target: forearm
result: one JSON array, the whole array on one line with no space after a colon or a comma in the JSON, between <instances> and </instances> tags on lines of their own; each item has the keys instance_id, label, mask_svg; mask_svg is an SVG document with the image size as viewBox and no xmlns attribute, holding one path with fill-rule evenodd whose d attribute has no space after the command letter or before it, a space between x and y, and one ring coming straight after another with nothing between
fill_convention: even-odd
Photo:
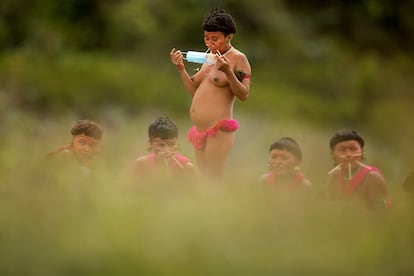
<instances>
[{"instance_id":1,"label":"forearm","mask_svg":"<svg viewBox=\"0 0 414 276\"><path fill-rule=\"evenodd\" d=\"M366 193L368 201L369 206L371 209L386 208L390 207L389 205L388 207L389 196L387 190L385 181L382 176L373 173L369 175L369 178L370 182L366 184L369 184L366 189Z\"/></svg>"},{"instance_id":2,"label":"forearm","mask_svg":"<svg viewBox=\"0 0 414 276\"><path fill-rule=\"evenodd\" d=\"M193 80L185 69L186 68L178 68L178 71L179 73L183 84L188 93L192 96L194 96L196 89L195 85L193 81Z\"/></svg>"},{"instance_id":3,"label":"forearm","mask_svg":"<svg viewBox=\"0 0 414 276\"><path fill-rule=\"evenodd\" d=\"M185 88L192 97L195 94L196 86L193 80L189 75L185 68L185 66L183 60L183 55L181 51L174 48L173 48L170 53L170 57L172 62L176 67L179 73Z\"/></svg>"}]
</instances>

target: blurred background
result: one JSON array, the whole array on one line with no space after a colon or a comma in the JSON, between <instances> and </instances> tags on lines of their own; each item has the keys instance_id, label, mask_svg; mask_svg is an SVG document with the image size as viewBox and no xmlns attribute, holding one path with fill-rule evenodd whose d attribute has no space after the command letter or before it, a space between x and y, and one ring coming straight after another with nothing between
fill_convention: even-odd
<instances>
[{"instance_id":1,"label":"blurred background","mask_svg":"<svg viewBox=\"0 0 414 276\"><path fill-rule=\"evenodd\" d=\"M302 168L316 187L321 187L332 164L327 143L334 132L344 128L355 128L366 138L366 163L380 167L387 178L390 192L399 201L404 178L414 169L414 128L410 123L414 117L414 1L392 0L279 0L239 1L178 0L1 0L0 5L0 168L2 200L9 199L36 182L31 174L25 174L25 170L33 169L47 152L70 141L70 129L75 120L88 118L100 122L105 128L103 159L107 160L107 171L115 172L128 166L137 155L145 154L148 124L159 116L170 116L180 125L182 152L193 158L192 150L184 135L191 124L187 115L191 99L184 90L175 68L169 60L170 49L205 51L201 25L204 16L211 7L223 8L234 16L238 29L232 44L246 54L252 67L250 96L246 102L236 101L234 115L241 125L229 163L229 173L236 185L253 181L266 170L268 146L281 136L291 136L299 142L304 153ZM70 268L71 247L66 245L51 272L43 267L46 258L32 259L39 244L35 243L24 255L39 276L61 271L60 260L65 264L64 276L78 271ZM9 230L3 230L0 241L8 240L8 248L20 256L19 247L29 240L24 232L13 236L16 224L30 233L29 237L46 235L3 218L2 225L9 224ZM136 257L143 251L133 249L126 243L117 243L118 236L111 236L113 242L124 255ZM60 231L49 243L47 258L51 257L56 242L64 247L67 234ZM87 244L91 257L105 245L92 243ZM29 214L12 211L3 217L32 218ZM158 257L144 254L150 264L159 264ZM240 263L246 255L236 255L229 262ZM119 221L127 228L131 213ZM187 64L189 73L197 68L197 64ZM20 271L10 264L7 272ZM51 206L41 203L41 213ZM167 275L166 271L151 270L146 271ZM83 226L83 218L75 218L75 222ZM385 267L380 266L368 273L376 273ZM104 210L118 210L113 206L104 206ZM379 259L374 258L367 260L375 265ZM113 225L105 220L106 231ZM104 193L102 202L112 197ZM19 263L20 257L11 258L12 262ZM123 261L111 259L119 266ZM383 274L392 273L387 266ZM191 237L200 238L195 230ZM46 226L50 217L43 217ZM94 224L90 224L92 230L99 228ZM88 267L89 276L95 268ZM262 272L256 266L251 271ZM180 215L191 219L183 211ZM339 255L333 263L345 256ZM309 260L306 267L313 267ZM249 237L251 231L243 232Z\"/></svg>"}]
</instances>

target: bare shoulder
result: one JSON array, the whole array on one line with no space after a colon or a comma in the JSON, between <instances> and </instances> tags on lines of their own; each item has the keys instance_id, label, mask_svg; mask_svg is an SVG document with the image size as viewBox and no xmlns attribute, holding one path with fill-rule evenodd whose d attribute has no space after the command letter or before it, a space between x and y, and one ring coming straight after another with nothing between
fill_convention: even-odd
<instances>
[{"instance_id":1,"label":"bare shoulder","mask_svg":"<svg viewBox=\"0 0 414 276\"><path fill-rule=\"evenodd\" d=\"M238 50L237 49L232 57L234 65L233 69L238 77L239 80L243 80L246 76L249 78L251 74L251 67L247 58L246 55Z\"/></svg>"},{"instance_id":2,"label":"bare shoulder","mask_svg":"<svg viewBox=\"0 0 414 276\"><path fill-rule=\"evenodd\" d=\"M147 167L148 161L148 156L146 155L142 156L140 156L135 159L134 164L134 168L137 169L142 169L146 167Z\"/></svg>"},{"instance_id":3,"label":"bare shoulder","mask_svg":"<svg viewBox=\"0 0 414 276\"><path fill-rule=\"evenodd\" d=\"M188 163L187 161L186 167L193 169L197 169L196 165L193 163L189 161Z\"/></svg>"},{"instance_id":4,"label":"bare shoulder","mask_svg":"<svg viewBox=\"0 0 414 276\"><path fill-rule=\"evenodd\" d=\"M61 151L58 153L62 156L66 156L71 155L74 153L72 151L68 149L65 149Z\"/></svg>"},{"instance_id":5,"label":"bare shoulder","mask_svg":"<svg viewBox=\"0 0 414 276\"><path fill-rule=\"evenodd\" d=\"M381 172L377 171L371 171L367 176L367 180L370 180L368 181L381 184L385 184L385 179Z\"/></svg>"},{"instance_id":6,"label":"bare shoulder","mask_svg":"<svg viewBox=\"0 0 414 276\"><path fill-rule=\"evenodd\" d=\"M250 65L249 64L249 62L247 56L242 52L236 49L235 48L234 56L233 54L233 59L234 59L236 63L242 63Z\"/></svg>"},{"instance_id":7,"label":"bare shoulder","mask_svg":"<svg viewBox=\"0 0 414 276\"><path fill-rule=\"evenodd\" d=\"M312 189L313 187L312 183L309 179L305 178L302 183L304 187L306 187Z\"/></svg>"},{"instance_id":8,"label":"bare shoulder","mask_svg":"<svg viewBox=\"0 0 414 276\"><path fill-rule=\"evenodd\" d=\"M193 163L189 161L190 162L187 162L185 166L186 170L190 171L195 174L198 175L199 173L199 171L196 165Z\"/></svg>"},{"instance_id":9,"label":"bare shoulder","mask_svg":"<svg viewBox=\"0 0 414 276\"><path fill-rule=\"evenodd\" d=\"M261 175L260 175L258 179L259 183L265 183L267 180L269 176L269 173L265 173Z\"/></svg>"},{"instance_id":10,"label":"bare shoulder","mask_svg":"<svg viewBox=\"0 0 414 276\"><path fill-rule=\"evenodd\" d=\"M60 151L56 153L55 154L55 158L61 160L61 161L65 161L72 160L74 158L74 154L71 150L67 149L65 149Z\"/></svg>"},{"instance_id":11,"label":"bare shoulder","mask_svg":"<svg viewBox=\"0 0 414 276\"><path fill-rule=\"evenodd\" d=\"M234 56L239 58L243 58L247 59L246 53L245 55L242 51L241 51L235 48L234 49Z\"/></svg>"},{"instance_id":12,"label":"bare shoulder","mask_svg":"<svg viewBox=\"0 0 414 276\"><path fill-rule=\"evenodd\" d=\"M363 189L369 194L386 194L386 190L387 190L386 186L386 182L384 178L380 172L375 171L371 171L371 172L367 174L364 180L363 185Z\"/></svg>"}]
</instances>

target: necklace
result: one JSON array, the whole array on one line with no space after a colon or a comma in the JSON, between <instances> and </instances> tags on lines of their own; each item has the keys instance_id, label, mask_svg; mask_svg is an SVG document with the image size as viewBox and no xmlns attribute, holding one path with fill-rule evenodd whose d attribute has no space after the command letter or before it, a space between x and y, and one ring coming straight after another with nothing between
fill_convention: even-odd
<instances>
[{"instance_id":1,"label":"necklace","mask_svg":"<svg viewBox=\"0 0 414 276\"><path fill-rule=\"evenodd\" d=\"M222 54L217 50L217 52L219 55L220 56L226 56L228 54L234 49L232 45L226 52Z\"/></svg>"}]
</instances>

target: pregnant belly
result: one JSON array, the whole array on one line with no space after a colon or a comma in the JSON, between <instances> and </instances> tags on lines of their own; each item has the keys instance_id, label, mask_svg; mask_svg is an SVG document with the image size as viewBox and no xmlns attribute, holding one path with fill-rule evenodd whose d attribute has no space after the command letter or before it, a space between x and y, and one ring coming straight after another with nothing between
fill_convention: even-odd
<instances>
[{"instance_id":1,"label":"pregnant belly","mask_svg":"<svg viewBox=\"0 0 414 276\"><path fill-rule=\"evenodd\" d=\"M190 116L191 120L198 130L204 130L209 129L215 125L219 121L223 119L232 119L231 105L223 105L223 102L221 105L197 104L197 102L193 102L190 109Z\"/></svg>"}]
</instances>

